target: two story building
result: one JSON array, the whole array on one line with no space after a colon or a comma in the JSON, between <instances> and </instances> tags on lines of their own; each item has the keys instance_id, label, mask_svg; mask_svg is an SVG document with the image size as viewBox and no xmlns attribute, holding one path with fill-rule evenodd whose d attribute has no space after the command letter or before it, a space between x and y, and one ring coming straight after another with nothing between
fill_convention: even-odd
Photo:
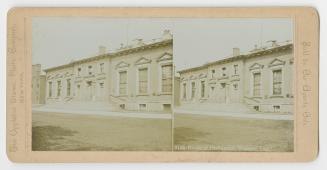
<instances>
[{"instance_id":1,"label":"two story building","mask_svg":"<svg viewBox=\"0 0 327 170\"><path fill-rule=\"evenodd\" d=\"M273 41L270 47L256 48L249 52L242 54L238 48L233 48L233 55L226 58L205 64L201 66L178 71L180 75L180 100L179 102L181 106L191 104L200 106L205 103L220 104L229 104L232 108L234 104L242 104L251 109L262 112L276 112L293 113L293 73L294 69L293 44L289 41L281 43Z\"/></svg>"},{"instance_id":2,"label":"two story building","mask_svg":"<svg viewBox=\"0 0 327 170\"><path fill-rule=\"evenodd\" d=\"M46 76L42 74L41 67L41 65L39 64L34 64L36 65L32 65L32 104L34 105L45 104L45 90Z\"/></svg>"},{"instance_id":3,"label":"two story building","mask_svg":"<svg viewBox=\"0 0 327 170\"><path fill-rule=\"evenodd\" d=\"M121 48L107 53L105 47L99 47L99 55L71 62L66 64L51 68L45 69L46 75L46 103L99 102L106 103L113 106L114 110L164 111L167 112L171 110L172 99L173 63L173 44L172 35L169 30L165 30L160 38L145 42L141 39L136 39L134 44L130 45L125 45L121 44Z\"/></svg>"}]
</instances>

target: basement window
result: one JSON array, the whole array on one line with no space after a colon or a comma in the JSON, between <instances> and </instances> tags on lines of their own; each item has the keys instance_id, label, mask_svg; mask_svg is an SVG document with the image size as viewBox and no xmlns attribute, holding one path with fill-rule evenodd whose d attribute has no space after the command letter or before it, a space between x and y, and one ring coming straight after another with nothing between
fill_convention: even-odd
<instances>
[{"instance_id":1,"label":"basement window","mask_svg":"<svg viewBox=\"0 0 327 170\"><path fill-rule=\"evenodd\" d=\"M274 105L273 108L274 112L280 112L280 106L278 105Z\"/></svg>"},{"instance_id":2,"label":"basement window","mask_svg":"<svg viewBox=\"0 0 327 170\"><path fill-rule=\"evenodd\" d=\"M146 104L139 104L139 110L143 111L146 110Z\"/></svg>"},{"instance_id":3,"label":"basement window","mask_svg":"<svg viewBox=\"0 0 327 170\"><path fill-rule=\"evenodd\" d=\"M234 83L236 84L233 84L234 90L238 90L238 84Z\"/></svg>"}]
</instances>

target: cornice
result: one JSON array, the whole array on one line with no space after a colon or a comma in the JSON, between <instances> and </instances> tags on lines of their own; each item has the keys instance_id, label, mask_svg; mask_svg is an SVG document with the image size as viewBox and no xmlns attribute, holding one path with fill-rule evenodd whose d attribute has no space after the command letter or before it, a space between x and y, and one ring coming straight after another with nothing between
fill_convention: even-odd
<instances>
[{"instance_id":1,"label":"cornice","mask_svg":"<svg viewBox=\"0 0 327 170\"><path fill-rule=\"evenodd\" d=\"M238 60L241 60L254 57L259 57L270 54L286 50L291 49L293 49L293 45L294 44L290 43L285 45L269 48L270 49L264 49L253 52L249 52L248 54L244 54L232 57L226 58L219 60L213 62L207 63L201 66L190 68L179 71L177 72L180 73L184 73L192 71L195 71L207 68L213 65L225 63Z\"/></svg>"},{"instance_id":2,"label":"cornice","mask_svg":"<svg viewBox=\"0 0 327 170\"><path fill-rule=\"evenodd\" d=\"M48 72L74 66L75 64L79 64L97 60L111 57L115 57L124 55L141 51L151 49L160 47L172 44L174 40L170 39L166 39L164 40L148 44L144 44L140 46L137 46L124 49L121 49L117 51L101 55L98 55L91 57L75 61L74 61L70 63L54 67L48 68L49 69L44 69L45 72Z\"/></svg>"}]
</instances>

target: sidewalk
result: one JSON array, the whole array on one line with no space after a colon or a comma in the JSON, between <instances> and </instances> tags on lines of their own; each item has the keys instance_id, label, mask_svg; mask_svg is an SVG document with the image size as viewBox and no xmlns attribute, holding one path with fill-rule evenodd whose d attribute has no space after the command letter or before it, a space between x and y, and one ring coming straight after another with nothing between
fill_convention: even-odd
<instances>
[{"instance_id":1,"label":"sidewalk","mask_svg":"<svg viewBox=\"0 0 327 170\"><path fill-rule=\"evenodd\" d=\"M168 113L147 112L129 112L125 111L123 112L119 112L103 110L91 110L82 109L84 110L76 109L70 109L50 108L38 107L36 108L32 108L32 112L44 112L63 113L79 114L90 115L98 115L109 116L128 117L138 118L153 119L172 119L172 114Z\"/></svg>"},{"instance_id":2,"label":"sidewalk","mask_svg":"<svg viewBox=\"0 0 327 170\"><path fill-rule=\"evenodd\" d=\"M286 114L270 113L256 112L250 113L246 113L228 112L208 111L196 110L177 109L174 109L174 113L177 114L190 114L205 115L214 116L231 117L242 118L259 119L278 120L294 120L293 115L291 114Z\"/></svg>"}]
</instances>

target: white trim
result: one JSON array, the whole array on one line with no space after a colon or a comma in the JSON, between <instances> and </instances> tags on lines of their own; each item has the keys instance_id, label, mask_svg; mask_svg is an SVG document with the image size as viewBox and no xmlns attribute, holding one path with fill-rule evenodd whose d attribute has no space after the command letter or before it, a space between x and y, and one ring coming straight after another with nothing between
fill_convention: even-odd
<instances>
[{"instance_id":1,"label":"white trim","mask_svg":"<svg viewBox=\"0 0 327 170\"><path fill-rule=\"evenodd\" d=\"M148 59L144 57L142 57L138 59L135 63L135 65L140 65L149 64L153 61L150 59Z\"/></svg>"},{"instance_id":2,"label":"white trim","mask_svg":"<svg viewBox=\"0 0 327 170\"><path fill-rule=\"evenodd\" d=\"M53 96L53 81L48 81L47 84L47 96L48 98L52 98ZM51 91L51 97L50 94L50 89ZM51 90L50 87L50 83L51 85Z\"/></svg>"},{"instance_id":3,"label":"white trim","mask_svg":"<svg viewBox=\"0 0 327 170\"><path fill-rule=\"evenodd\" d=\"M269 63L268 67L272 67L277 66L285 65L286 61L281 60L281 59L276 58L274 59Z\"/></svg>"},{"instance_id":4,"label":"white trim","mask_svg":"<svg viewBox=\"0 0 327 170\"><path fill-rule=\"evenodd\" d=\"M158 68L158 90L159 94L165 94L168 92L162 92L162 66L169 65L171 65L173 70L173 63L171 60L165 60L160 62L159 61ZM174 76L173 78L174 74L172 69L172 81L174 81ZM173 94L173 91L175 89L172 89L172 93L171 91L169 94Z\"/></svg>"},{"instance_id":5,"label":"white trim","mask_svg":"<svg viewBox=\"0 0 327 170\"><path fill-rule=\"evenodd\" d=\"M142 104L146 105L145 106L145 111L149 110L148 109L148 107L147 103L137 103L138 107L138 111L141 111L140 106Z\"/></svg>"},{"instance_id":6,"label":"white trim","mask_svg":"<svg viewBox=\"0 0 327 170\"><path fill-rule=\"evenodd\" d=\"M105 81L103 80L99 81L97 81L96 84L96 98L99 99L104 100L105 94L105 89L104 91L105 87ZM101 88L100 84L103 83L103 88Z\"/></svg>"},{"instance_id":7,"label":"white trim","mask_svg":"<svg viewBox=\"0 0 327 170\"><path fill-rule=\"evenodd\" d=\"M264 68L264 65L257 63L253 63L255 64L252 64L249 68L250 71L255 70L259 70Z\"/></svg>"},{"instance_id":8,"label":"white trim","mask_svg":"<svg viewBox=\"0 0 327 170\"><path fill-rule=\"evenodd\" d=\"M137 65L136 78L136 95L149 95L150 93L149 94L150 90L150 79L151 81L150 76L151 76L150 71L151 70L150 67L150 63L147 63L143 64ZM139 70L141 69L145 69L143 68L147 68L147 92L145 93L139 93Z\"/></svg>"},{"instance_id":9,"label":"white trim","mask_svg":"<svg viewBox=\"0 0 327 170\"><path fill-rule=\"evenodd\" d=\"M193 101L195 100L197 95L196 96L197 88L196 80L191 80L190 83L190 100ZM192 90L193 90L192 86L193 82L195 86L194 97L192 95Z\"/></svg>"},{"instance_id":10,"label":"white trim","mask_svg":"<svg viewBox=\"0 0 327 170\"><path fill-rule=\"evenodd\" d=\"M251 70L250 72L251 76L250 77L250 93L252 97L262 97L263 95L263 80L262 82L263 78L262 71L257 69L258 70ZM260 95L258 96L254 96L254 74L256 73L260 73Z\"/></svg>"},{"instance_id":11,"label":"white trim","mask_svg":"<svg viewBox=\"0 0 327 170\"><path fill-rule=\"evenodd\" d=\"M157 62L171 61L173 59L173 55L170 53L166 52L165 51L162 55L157 58Z\"/></svg>"},{"instance_id":12,"label":"white trim","mask_svg":"<svg viewBox=\"0 0 327 170\"><path fill-rule=\"evenodd\" d=\"M128 85L129 87L129 79L128 74L129 76L128 69L129 68L124 67L126 68L118 68L116 72L118 82L117 80L116 85L116 96L121 96L130 94L127 92L129 92L128 89L129 91ZM126 94L120 94L120 74L121 72L125 72L126 70Z\"/></svg>"},{"instance_id":13,"label":"white trim","mask_svg":"<svg viewBox=\"0 0 327 170\"><path fill-rule=\"evenodd\" d=\"M66 78L66 89L65 87L66 91L65 90L66 97L71 97L72 95L71 91L72 93L72 79L70 78ZM69 95L67 94L68 92L68 79L70 83L70 90L69 88L70 92L69 90Z\"/></svg>"},{"instance_id":14,"label":"white trim","mask_svg":"<svg viewBox=\"0 0 327 170\"><path fill-rule=\"evenodd\" d=\"M203 77L199 79L199 85L200 89L199 87L200 91L199 96L200 99L204 99L207 98L207 89L208 85L207 84L206 77ZM202 83L201 85L202 81L204 81L204 97L201 96L202 92Z\"/></svg>"},{"instance_id":15,"label":"white trim","mask_svg":"<svg viewBox=\"0 0 327 170\"><path fill-rule=\"evenodd\" d=\"M128 69L129 65L129 64L123 61L119 62L118 65L117 63L115 67L118 71L118 69L126 68L127 67Z\"/></svg>"},{"instance_id":16,"label":"white trim","mask_svg":"<svg viewBox=\"0 0 327 170\"><path fill-rule=\"evenodd\" d=\"M81 90L82 86L81 88L81 83L76 83L75 86L76 84L75 95L73 95L77 97L76 98L77 100L81 100ZM79 85L79 89L78 87Z\"/></svg>"},{"instance_id":17,"label":"white trim","mask_svg":"<svg viewBox=\"0 0 327 170\"><path fill-rule=\"evenodd\" d=\"M105 73L106 73L105 69L106 71L105 67L106 68L104 60L103 62L99 62L98 65L98 74ZM101 64L103 64L103 69L101 72Z\"/></svg>"},{"instance_id":18,"label":"white trim","mask_svg":"<svg viewBox=\"0 0 327 170\"><path fill-rule=\"evenodd\" d=\"M270 78L269 85L270 89L269 91L269 95L272 96L284 96L284 90L285 92L284 88L285 90L284 86L285 82L284 84L284 73L285 75L283 67L285 65L277 65L279 66L274 66L270 67L270 71L269 80ZM276 70L281 70L281 77L282 75L281 80L282 78L281 83L281 94L279 95L274 95L273 92L273 71L275 71Z\"/></svg>"},{"instance_id":19,"label":"white trim","mask_svg":"<svg viewBox=\"0 0 327 170\"><path fill-rule=\"evenodd\" d=\"M181 98L180 96L181 100L187 100L187 95L188 97L187 92L187 81L181 81L181 87L180 85L181 90L180 88L181 95L180 93ZM185 85L185 92L184 89L184 83ZM185 99L184 96L184 92L185 94Z\"/></svg>"}]
</instances>

